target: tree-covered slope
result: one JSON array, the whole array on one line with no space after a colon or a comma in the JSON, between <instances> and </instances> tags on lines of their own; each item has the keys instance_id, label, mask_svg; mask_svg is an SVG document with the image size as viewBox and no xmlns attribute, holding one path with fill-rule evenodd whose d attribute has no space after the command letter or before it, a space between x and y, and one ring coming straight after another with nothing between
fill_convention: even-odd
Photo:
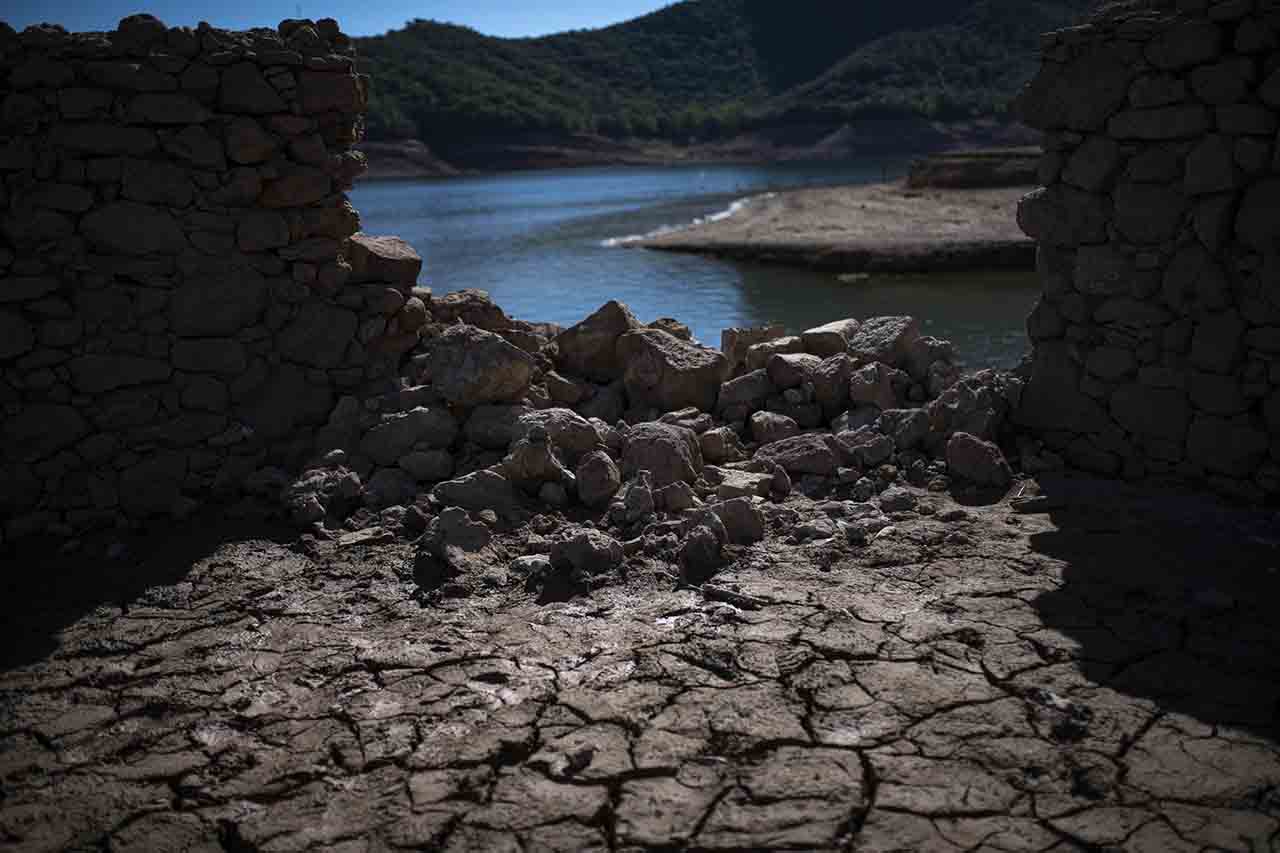
<instances>
[{"instance_id":1,"label":"tree-covered slope","mask_svg":"<svg viewBox=\"0 0 1280 853\"><path fill-rule=\"evenodd\" d=\"M374 81L368 122L370 139L419 138L445 151L473 139L534 132L579 133L683 139L718 135L751 126L830 116L992 114L1032 71L1038 31L1066 23L1089 0L919 0L897 4L863 0L684 0L641 18L599 30L570 32L535 39L498 39L456 26L418 19L402 29L359 41L362 64Z\"/></svg>"}]
</instances>

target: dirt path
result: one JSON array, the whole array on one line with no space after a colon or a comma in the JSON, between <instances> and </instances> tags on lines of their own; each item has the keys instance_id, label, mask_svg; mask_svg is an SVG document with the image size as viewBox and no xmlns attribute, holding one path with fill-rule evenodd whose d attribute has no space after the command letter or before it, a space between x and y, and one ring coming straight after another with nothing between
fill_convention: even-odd
<instances>
[{"instance_id":1,"label":"dirt path","mask_svg":"<svg viewBox=\"0 0 1280 853\"><path fill-rule=\"evenodd\" d=\"M1034 267L1034 244L1020 231L1012 215L1018 200L1031 188L1012 188L967 190L909 189L895 183L789 191L754 199L735 214L723 219L628 244L635 247L698 253L846 271L925 272L941 270L1022 268Z\"/></svg>"},{"instance_id":2,"label":"dirt path","mask_svg":"<svg viewBox=\"0 0 1280 853\"><path fill-rule=\"evenodd\" d=\"M659 547L629 557L624 575L578 597L528 594L514 575L488 595L451 599L418 583L410 544L294 543L263 528L180 530L134 541L123 559L107 560L94 542L78 557L23 555L7 563L4 668L0 678L0 848L28 850L382 850L512 851L821 850L1280 850L1280 558L1274 517L1088 480L1060 480L1028 503L965 507L926 491L867 547L825 537L850 505L795 498L769 508L770 538L734 556L705 592L678 589ZM528 529L506 539L509 550L541 548Z\"/></svg>"}]
</instances>

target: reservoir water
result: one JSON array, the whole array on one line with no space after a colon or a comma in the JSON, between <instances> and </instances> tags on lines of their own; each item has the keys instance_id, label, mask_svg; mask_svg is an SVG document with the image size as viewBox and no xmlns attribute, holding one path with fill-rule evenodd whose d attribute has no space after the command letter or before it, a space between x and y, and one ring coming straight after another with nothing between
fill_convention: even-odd
<instances>
[{"instance_id":1,"label":"reservoir water","mask_svg":"<svg viewBox=\"0 0 1280 853\"><path fill-rule=\"evenodd\" d=\"M1038 289L1032 273L986 273L872 278L844 284L833 274L620 247L617 240L722 214L743 197L794 187L872 182L902 175L907 163L899 158L847 164L709 165L558 170L436 180L363 182L351 194L366 232L401 236L425 257L423 282L438 294L465 288L483 289L514 318L573 325L611 298L627 303L643 322L671 316L689 325L698 340L718 347L721 328L781 322L793 332L844 317L909 314L919 317L927 333L954 341L966 367L1014 366L1026 351L1025 318L1033 306Z\"/></svg>"}]
</instances>

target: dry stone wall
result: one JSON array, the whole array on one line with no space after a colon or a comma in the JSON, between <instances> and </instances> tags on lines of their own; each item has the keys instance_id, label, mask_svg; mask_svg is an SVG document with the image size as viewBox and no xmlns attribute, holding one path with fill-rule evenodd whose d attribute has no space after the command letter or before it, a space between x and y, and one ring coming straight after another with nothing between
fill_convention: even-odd
<instances>
[{"instance_id":1,"label":"dry stone wall","mask_svg":"<svg viewBox=\"0 0 1280 853\"><path fill-rule=\"evenodd\" d=\"M248 474L270 464L297 465L314 445L313 427L324 423L339 396L376 384L414 343L428 312L414 289L422 261L397 239L359 236L359 218L343 193L366 166L353 147L361 132L368 85L355 70L353 49L334 21L284 21L277 29L232 33L208 27L168 28L150 15L125 18L114 32L75 34L45 24L19 33L0 23L0 514L6 537L37 531L67 532L156 514L185 513L208 496L236 491Z\"/></svg>"},{"instance_id":2,"label":"dry stone wall","mask_svg":"<svg viewBox=\"0 0 1280 853\"><path fill-rule=\"evenodd\" d=\"M1022 229L1038 240L1043 297L1028 323L1035 356L1018 418L1075 466L1111 475L1189 479L1249 500L1280 497L1280 88L1280 0L1171 0L1113 5L1086 25L1046 36L1043 69L1019 99L1022 118L1046 133L1040 177L1045 186L1025 198L1018 211Z\"/></svg>"}]
</instances>

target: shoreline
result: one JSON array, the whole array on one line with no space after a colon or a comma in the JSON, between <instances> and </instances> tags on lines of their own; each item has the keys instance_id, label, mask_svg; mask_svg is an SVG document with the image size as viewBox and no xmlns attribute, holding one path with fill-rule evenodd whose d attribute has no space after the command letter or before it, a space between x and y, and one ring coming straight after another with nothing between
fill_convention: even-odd
<instances>
[{"instance_id":1,"label":"shoreline","mask_svg":"<svg viewBox=\"0 0 1280 853\"><path fill-rule=\"evenodd\" d=\"M916 273L984 270L1034 269L1035 242L1021 233L1012 214L1018 200L1031 186L973 189L908 188L899 182L851 186L799 189L758 196L735 203L733 211L713 215L687 226L617 242L623 247L714 256L725 259L847 273Z\"/></svg>"}]
</instances>

